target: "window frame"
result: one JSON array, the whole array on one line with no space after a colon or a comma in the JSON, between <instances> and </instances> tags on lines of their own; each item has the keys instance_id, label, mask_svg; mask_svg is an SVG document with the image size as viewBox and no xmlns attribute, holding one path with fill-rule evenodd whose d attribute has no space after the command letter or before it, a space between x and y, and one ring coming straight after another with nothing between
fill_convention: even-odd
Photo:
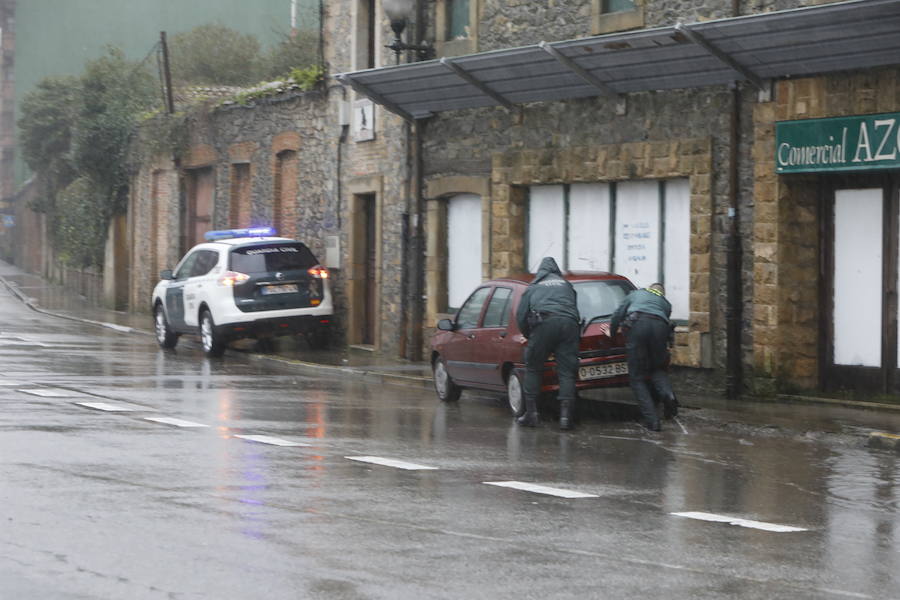
<instances>
[{"instance_id":1,"label":"window frame","mask_svg":"<svg viewBox=\"0 0 900 600\"><path fill-rule=\"evenodd\" d=\"M657 274L655 280L666 285L666 245L667 241L666 230L666 219L667 185L671 182L684 180L690 183L689 177L656 178L603 182L594 182L608 186L609 201L608 264L595 270L621 273L616 268L617 242L617 207L619 200L618 185L636 182L655 182L657 186L657 214L658 223ZM562 186L563 202L562 262L559 266L563 272L570 270L571 251L570 210L571 187L580 183L552 184ZM538 263L537 259L531 256L530 232L531 228L531 189L542 184L525 187L528 193L525 210L525 268L530 272L529 266ZM671 320L678 325L687 325L689 321L689 318L677 318ZM690 244L691 226L689 221L688 226L686 244ZM691 271L689 266L687 284L690 288ZM690 313L690 295L688 291L688 316ZM690 205L690 196L687 201Z\"/></svg>"},{"instance_id":2,"label":"window frame","mask_svg":"<svg viewBox=\"0 0 900 600\"><path fill-rule=\"evenodd\" d=\"M435 46L438 57L448 56L450 57L476 53L478 49L478 34L480 23L480 5L483 0L469 0L469 14L468 37L457 39L449 39L449 10L451 6L450 0L436 0L435 13L435 29L436 35Z\"/></svg>"},{"instance_id":3,"label":"window frame","mask_svg":"<svg viewBox=\"0 0 900 600\"><path fill-rule=\"evenodd\" d=\"M596 35L643 28L645 27L644 0L633 0L636 9L629 11L603 12L603 0L592 0L592 29L591 34Z\"/></svg>"},{"instance_id":4,"label":"window frame","mask_svg":"<svg viewBox=\"0 0 900 600\"><path fill-rule=\"evenodd\" d=\"M511 317L511 310L513 295L513 288L508 286L496 286L486 302L483 314L481 320L481 328L500 329L508 327ZM505 299L505 303L500 314L500 319L498 324L488 324L487 319L491 305L501 290L509 292Z\"/></svg>"},{"instance_id":5,"label":"window frame","mask_svg":"<svg viewBox=\"0 0 900 600\"><path fill-rule=\"evenodd\" d=\"M457 312L454 322L457 330L470 330L479 328L482 322L486 305L489 299L492 295L493 286L487 285L482 285L475 289L469 296ZM473 298L483 290L486 292L484 298L481 302L481 306L478 312L477 317L473 325L468 327L463 327L460 322L462 312Z\"/></svg>"}]
</instances>

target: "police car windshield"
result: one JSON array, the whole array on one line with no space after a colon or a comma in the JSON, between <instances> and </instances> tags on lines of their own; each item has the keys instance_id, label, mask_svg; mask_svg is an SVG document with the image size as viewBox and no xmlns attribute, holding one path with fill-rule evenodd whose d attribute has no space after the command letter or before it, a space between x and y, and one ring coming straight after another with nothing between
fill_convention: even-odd
<instances>
[{"instance_id":1,"label":"police car windshield","mask_svg":"<svg viewBox=\"0 0 900 600\"><path fill-rule=\"evenodd\" d=\"M577 303L580 316L587 322L593 318L611 315L623 299L632 289L627 282L620 280L612 280L608 281L582 281L572 282L577 293Z\"/></svg>"},{"instance_id":2,"label":"police car windshield","mask_svg":"<svg viewBox=\"0 0 900 600\"><path fill-rule=\"evenodd\" d=\"M277 271L307 270L319 263L308 248L300 243L274 243L233 249L231 253L231 270L241 273L253 274Z\"/></svg>"}]
</instances>

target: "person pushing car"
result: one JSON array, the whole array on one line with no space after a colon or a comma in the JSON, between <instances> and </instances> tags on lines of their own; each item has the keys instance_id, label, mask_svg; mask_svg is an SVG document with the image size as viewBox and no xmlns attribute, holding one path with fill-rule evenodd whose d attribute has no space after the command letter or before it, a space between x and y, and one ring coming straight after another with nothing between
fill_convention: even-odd
<instances>
[{"instance_id":1,"label":"person pushing car","mask_svg":"<svg viewBox=\"0 0 900 600\"><path fill-rule=\"evenodd\" d=\"M576 380L580 334L580 318L576 301L576 292L571 283L564 279L556 261L551 257L544 257L535 276L524 292L516 313L517 323L527 345L525 352L526 373L524 385L526 412L515 421L520 425L534 427L539 422L537 399L541 386L544 364L551 353L555 354L559 384L558 398L560 403L560 429L567 430L572 428L574 407L576 399Z\"/></svg>"},{"instance_id":2,"label":"person pushing car","mask_svg":"<svg viewBox=\"0 0 900 600\"><path fill-rule=\"evenodd\" d=\"M647 288L632 291L621 302L611 317L609 335L613 338L621 325L625 332L627 360L631 387L642 416L641 423L650 431L660 431L660 423L653 398L653 390L664 403L666 416L673 417L677 414L677 402L666 371L669 361L668 343L672 332L670 320L671 304L666 298L663 283L654 283Z\"/></svg>"}]
</instances>

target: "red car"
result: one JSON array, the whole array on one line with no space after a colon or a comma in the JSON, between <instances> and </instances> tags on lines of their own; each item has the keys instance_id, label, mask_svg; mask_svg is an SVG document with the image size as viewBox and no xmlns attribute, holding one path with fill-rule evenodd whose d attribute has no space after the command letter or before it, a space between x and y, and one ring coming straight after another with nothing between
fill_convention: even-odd
<instances>
[{"instance_id":1,"label":"red car","mask_svg":"<svg viewBox=\"0 0 900 600\"><path fill-rule=\"evenodd\" d=\"M516 417L525 411L523 389L525 368L522 336L514 317L518 303L533 275L492 280L482 284L470 295L453 319L441 319L431 343L431 359L435 389L439 398L444 401L455 401L465 388L506 392L511 411ZM610 317L623 298L636 287L626 278L616 274L593 272L568 272L563 276L574 285L582 324L577 389L628 386L628 371L625 353L625 339L620 331L613 340L608 337ZM553 356L545 365L541 393L559 390Z\"/></svg>"}]
</instances>

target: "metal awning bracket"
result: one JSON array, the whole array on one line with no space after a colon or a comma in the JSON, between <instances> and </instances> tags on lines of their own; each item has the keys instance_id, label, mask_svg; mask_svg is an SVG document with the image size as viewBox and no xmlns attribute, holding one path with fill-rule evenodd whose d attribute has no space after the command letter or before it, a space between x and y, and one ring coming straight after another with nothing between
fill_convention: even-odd
<instances>
[{"instance_id":1,"label":"metal awning bracket","mask_svg":"<svg viewBox=\"0 0 900 600\"><path fill-rule=\"evenodd\" d=\"M682 23L677 23L674 28L677 32L681 33L695 44L701 47L708 53L738 73L745 79L754 85L758 90L762 90L765 86L762 80L746 67L737 62L730 56L705 39L703 36Z\"/></svg>"},{"instance_id":2,"label":"metal awning bracket","mask_svg":"<svg viewBox=\"0 0 900 600\"><path fill-rule=\"evenodd\" d=\"M388 110L396 114L411 123L415 123L415 118L409 113L404 110L394 103L389 101L383 96L372 90L363 84L355 80L347 74L339 74L335 77L344 85L349 85L353 90L362 95L367 97L376 103L381 105Z\"/></svg>"},{"instance_id":3,"label":"metal awning bracket","mask_svg":"<svg viewBox=\"0 0 900 600\"><path fill-rule=\"evenodd\" d=\"M607 84L579 65L573 60L563 54L549 43L541 41L538 46L550 55L566 68L577 75L588 84L600 90L605 95L620 98L622 97Z\"/></svg>"},{"instance_id":4,"label":"metal awning bracket","mask_svg":"<svg viewBox=\"0 0 900 600\"><path fill-rule=\"evenodd\" d=\"M515 110L514 104L482 82L478 80L456 63L446 57L440 58L440 63L452 71L462 79L509 110Z\"/></svg>"}]
</instances>

